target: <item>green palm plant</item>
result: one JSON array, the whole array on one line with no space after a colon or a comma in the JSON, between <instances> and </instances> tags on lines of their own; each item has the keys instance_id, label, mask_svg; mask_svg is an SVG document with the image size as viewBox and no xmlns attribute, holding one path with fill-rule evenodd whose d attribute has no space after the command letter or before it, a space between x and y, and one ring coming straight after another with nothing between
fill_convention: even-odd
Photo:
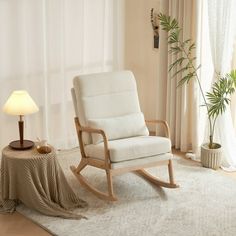
<instances>
[{"instance_id":1,"label":"green palm plant","mask_svg":"<svg viewBox=\"0 0 236 236\"><path fill-rule=\"evenodd\" d=\"M177 59L169 66L169 72L173 71L175 68L175 72L171 75L174 77L182 72L183 76L178 82L178 86L183 86L181 85L187 84L192 80L196 80L199 87L202 98L207 111L209 126L209 143L208 145L210 149L220 148L219 144L214 143L214 134L217 117L221 114L225 112L227 106L230 102L230 95L235 92L236 84L236 70L232 70L230 73L218 78L216 82L212 86L211 91L204 94L201 83L200 79L197 73L201 66L201 65L196 66L196 58L193 53L196 47L195 43L191 39L183 40L180 39L180 34L182 30L179 26L177 19L171 19L170 17L160 13L158 16L162 29L168 33L169 54L176 55Z\"/></svg>"}]
</instances>

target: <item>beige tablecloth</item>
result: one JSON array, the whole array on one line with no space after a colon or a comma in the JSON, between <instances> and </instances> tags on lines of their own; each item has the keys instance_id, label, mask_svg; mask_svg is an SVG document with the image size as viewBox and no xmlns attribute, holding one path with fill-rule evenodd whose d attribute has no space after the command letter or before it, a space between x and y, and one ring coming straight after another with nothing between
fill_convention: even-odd
<instances>
[{"instance_id":1,"label":"beige tablecloth","mask_svg":"<svg viewBox=\"0 0 236 236\"><path fill-rule=\"evenodd\" d=\"M65 218L74 218L76 219L85 218L84 216L78 215L71 212L70 209L77 207L83 207L87 206L87 203L79 198L73 191L69 185L57 160L55 150L48 154L39 154L35 148L24 151L19 151L13 150L8 147L5 147L2 152L1 169L1 175L0 212L13 212L18 202L20 201L28 207L36 210L46 215L53 216L57 216Z\"/></svg>"}]
</instances>

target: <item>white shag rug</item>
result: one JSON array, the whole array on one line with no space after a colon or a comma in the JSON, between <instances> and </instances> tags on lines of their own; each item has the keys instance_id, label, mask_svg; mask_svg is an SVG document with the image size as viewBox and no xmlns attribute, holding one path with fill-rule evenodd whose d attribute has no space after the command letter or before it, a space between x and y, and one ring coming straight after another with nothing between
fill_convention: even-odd
<instances>
[{"instance_id":1,"label":"white shag rug","mask_svg":"<svg viewBox=\"0 0 236 236\"><path fill-rule=\"evenodd\" d=\"M170 189L155 187L151 185L137 175L130 173L115 177L114 180L114 188L118 201L113 203L100 200L82 187L71 172L69 166L78 164L80 156L78 150L60 152L58 158L69 182L75 191L79 192L81 198L87 201L90 206L86 209L76 209L75 211L88 217L88 220L71 220L54 217L48 217L29 209L23 205L17 206L17 211L24 215L45 228L54 235L65 236L152 236L219 236L236 236L236 180L221 175L215 171L201 167L199 164L183 159L175 158L174 163L174 170L176 181L181 187L177 189ZM89 180L102 190L106 190L106 182L104 171L91 167L87 167L83 172ZM167 166L149 169L150 171L157 174L158 176L167 178Z\"/></svg>"}]
</instances>

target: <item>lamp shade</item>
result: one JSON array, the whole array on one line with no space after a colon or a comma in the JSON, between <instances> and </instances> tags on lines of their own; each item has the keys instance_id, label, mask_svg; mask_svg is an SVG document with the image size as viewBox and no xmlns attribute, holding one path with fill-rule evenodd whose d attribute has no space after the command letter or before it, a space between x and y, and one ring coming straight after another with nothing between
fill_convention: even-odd
<instances>
[{"instance_id":1,"label":"lamp shade","mask_svg":"<svg viewBox=\"0 0 236 236\"><path fill-rule=\"evenodd\" d=\"M23 90L19 90L17 91L13 91L12 93L5 104L3 108L3 112L4 112L11 115L25 115L34 113L38 111L39 109L33 100L30 96L27 91Z\"/></svg>"}]
</instances>

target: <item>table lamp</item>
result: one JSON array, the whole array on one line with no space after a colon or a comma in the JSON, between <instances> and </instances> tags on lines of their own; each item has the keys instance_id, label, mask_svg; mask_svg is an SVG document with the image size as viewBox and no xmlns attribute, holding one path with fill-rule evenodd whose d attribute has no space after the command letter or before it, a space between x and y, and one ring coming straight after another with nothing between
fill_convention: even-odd
<instances>
[{"instance_id":1,"label":"table lamp","mask_svg":"<svg viewBox=\"0 0 236 236\"><path fill-rule=\"evenodd\" d=\"M19 91L13 91L12 93L5 104L3 108L3 112L4 112L11 115L18 115L19 117L18 126L19 124L19 132L20 140L12 141L9 145L10 147L14 149L21 150L29 149L34 146L34 142L33 142L29 140L24 140L24 125L23 116L37 112L39 110L37 106L33 100L30 96L27 91L21 90L17 90Z\"/></svg>"}]
</instances>

